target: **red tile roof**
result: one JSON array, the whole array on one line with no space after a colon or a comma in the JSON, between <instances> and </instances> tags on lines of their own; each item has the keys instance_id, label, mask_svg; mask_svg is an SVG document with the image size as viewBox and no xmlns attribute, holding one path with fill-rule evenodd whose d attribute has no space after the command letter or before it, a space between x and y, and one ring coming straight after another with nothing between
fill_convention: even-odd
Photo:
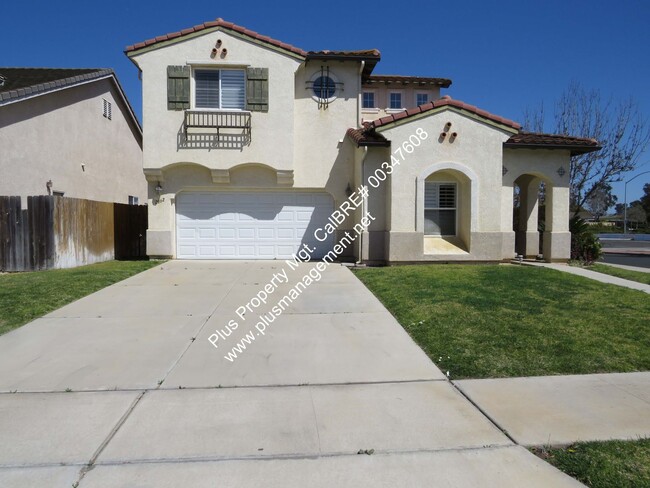
<instances>
[{"instance_id":1,"label":"red tile roof","mask_svg":"<svg viewBox=\"0 0 650 488\"><path fill-rule=\"evenodd\" d=\"M363 82L366 86L379 83L388 84L417 85L421 86L426 85L433 85L440 86L447 89L452 83L451 79L413 76L391 75L371 75Z\"/></svg>"},{"instance_id":2,"label":"red tile roof","mask_svg":"<svg viewBox=\"0 0 650 488\"><path fill-rule=\"evenodd\" d=\"M390 141L385 138L382 134L376 133L373 127L372 129L367 121L362 128L349 128L346 133L358 146L381 146L386 147L390 146Z\"/></svg>"},{"instance_id":3,"label":"red tile roof","mask_svg":"<svg viewBox=\"0 0 650 488\"><path fill-rule=\"evenodd\" d=\"M371 49L369 50L343 51L333 51L327 50L315 51L311 51L307 53L307 57L310 58L324 59L331 58L338 58L342 57L347 58L375 58L379 59L381 55L380 51L376 49Z\"/></svg>"},{"instance_id":4,"label":"red tile roof","mask_svg":"<svg viewBox=\"0 0 650 488\"><path fill-rule=\"evenodd\" d=\"M376 59L378 62L381 56L379 51L375 49L368 50L346 51L331 51L327 50L319 51L307 51L275 39L260 34L256 32L219 18L214 21L203 23L190 28L160 36L135 44L126 47L125 53L130 53L155 44L166 41L171 40L197 32L212 28L219 27L239 33L251 38L274 46L280 48L308 59L337 59L341 58L360 59Z\"/></svg>"},{"instance_id":5,"label":"red tile roof","mask_svg":"<svg viewBox=\"0 0 650 488\"><path fill-rule=\"evenodd\" d=\"M382 126L387 125L402 119L409 118L418 114L427 112L438 108L447 106L456 108L479 116L486 119L517 130L521 127L517 122L492 114L475 106L467 104L463 102L451 99L448 95L439 99L405 111L383 117L369 123L374 129Z\"/></svg>"},{"instance_id":6,"label":"red tile roof","mask_svg":"<svg viewBox=\"0 0 650 488\"><path fill-rule=\"evenodd\" d=\"M522 131L512 136L504 143L504 147L509 148L545 148L566 149L570 150L572 155L581 154L596 151L602 148L596 139L590 138L585 138L565 135L538 133Z\"/></svg>"},{"instance_id":7,"label":"red tile roof","mask_svg":"<svg viewBox=\"0 0 650 488\"><path fill-rule=\"evenodd\" d=\"M135 44L126 47L125 53L129 53L162 42L170 40L211 28L220 27L237 32L253 39L261 41L293 53L303 57L307 56L307 52L301 49L291 45L250 30L246 28L224 20L218 17L215 21L206 22L190 28L160 36Z\"/></svg>"},{"instance_id":8,"label":"red tile roof","mask_svg":"<svg viewBox=\"0 0 650 488\"><path fill-rule=\"evenodd\" d=\"M496 116L473 106L452 100L447 96L433 102L370 122L365 122L361 128L351 128L347 130L347 135L359 146L390 146L390 142L381 134L376 132L376 128L387 125L399 120L406 119L420 113L424 113L438 107L445 106L453 106L519 130L520 125L515 122ZM599 142L592 138L585 138L563 135L539 133L521 131L511 136L504 144L504 148L528 148L567 149L574 155L596 151L601 149Z\"/></svg>"}]
</instances>

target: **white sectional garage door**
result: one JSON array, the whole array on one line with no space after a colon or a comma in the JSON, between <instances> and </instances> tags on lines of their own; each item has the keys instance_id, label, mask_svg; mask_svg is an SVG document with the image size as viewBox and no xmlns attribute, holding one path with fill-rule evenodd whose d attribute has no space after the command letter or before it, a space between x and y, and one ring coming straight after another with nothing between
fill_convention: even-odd
<instances>
[{"instance_id":1,"label":"white sectional garage door","mask_svg":"<svg viewBox=\"0 0 650 488\"><path fill-rule=\"evenodd\" d=\"M317 250L312 254L312 258L320 258L333 247L333 238L321 243L314 238L314 231L318 228L324 226L333 210L332 196L323 193L274 192L188 192L179 194L176 199L177 219L177 259L289 259L304 243Z\"/></svg>"}]
</instances>

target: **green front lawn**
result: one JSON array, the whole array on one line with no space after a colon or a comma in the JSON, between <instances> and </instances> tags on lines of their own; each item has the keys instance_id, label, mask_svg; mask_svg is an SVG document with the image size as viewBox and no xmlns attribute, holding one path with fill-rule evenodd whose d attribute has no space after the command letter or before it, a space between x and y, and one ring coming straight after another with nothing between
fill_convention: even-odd
<instances>
[{"instance_id":1,"label":"green front lawn","mask_svg":"<svg viewBox=\"0 0 650 488\"><path fill-rule=\"evenodd\" d=\"M112 261L70 269L43 271L37 272L0 274L0 334L5 333L69 303L140 272L160 264L160 261Z\"/></svg>"},{"instance_id":2,"label":"green front lawn","mask_svg":"<svg viewBox=\"0 0 650 488\"><path fill-rule=\"evenodd\" d=\"M618 441L578 443L565 448L551 449L532 449L535 453L558 468L591 488L650 488L650 439L642 439L635 441Z\"/></svg>"},{"instance_id":3,"label":"green front lawn","mask_svg":"<svg viewBox=\"0 0 650 488\"><path fill-rule=\"evenodd\" d=\"M650 369L650 299L645 293L543 268L508 265L420 265L358 269L356 274L393 314L413 338L439 367L455 379L637 371Z\"/></svg>"},{"instance_id":4,"label":"green front lawn","mask_svg":"<svg viewBox=\"0 0 650 488\"><path fill-rule=\"evenodd\" d=\"M603 264L596 263L585 268L586 269L609 275L641 283L650 285L650 273L647 273L620 268Z\"/></svg>"}]
</instances>

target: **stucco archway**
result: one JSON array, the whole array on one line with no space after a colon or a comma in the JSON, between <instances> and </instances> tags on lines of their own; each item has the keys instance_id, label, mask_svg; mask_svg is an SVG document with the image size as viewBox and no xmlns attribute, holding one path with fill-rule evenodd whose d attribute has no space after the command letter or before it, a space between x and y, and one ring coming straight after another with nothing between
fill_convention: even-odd
<instances>
[{"instance_id":1,"label":"stucco archway","mask_svg":"<svg viewBox=\"0 0 650 488\"><path fill-rule=\"evenodd\" d=\"M416 206L416 231L424 233L425 245L425 253L436 253L438 249L451 249L445 245L441 247L434 241L438 238L446 241L451 245L465 252L470 252L471 244L471 234L478 230L478 179L475 173L469 168L461 164L452 162L441 162L429 166L421 172L417 179ZM437 204L433 200L438 200L440 208L435 208ZM443 199L447 199L445 203L441 203Z\"/></svg>"},{"instance_id":2,"label":"stucco archway","mask_svg":"<svg viewBox=\"0 0 650 488\"><path fill-rule=\"evenodd\" d=\"M552 223L553 215L553 209L551 205L546 205L546 195L552 192L553 184L546 176L535 172L520 174L513 182L513 219L512 228L515 233L515 255L530 259L534 259L543 254L543 234L547 219Z\"/></svg>"}]
</instances>

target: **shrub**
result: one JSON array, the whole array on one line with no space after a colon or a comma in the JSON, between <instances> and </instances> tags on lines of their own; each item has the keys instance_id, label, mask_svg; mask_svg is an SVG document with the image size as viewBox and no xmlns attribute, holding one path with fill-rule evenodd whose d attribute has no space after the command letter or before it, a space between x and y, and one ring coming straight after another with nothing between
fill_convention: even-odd
<instances>
[{"instance_id":1,"label":"shrub","mask_svg":"<svg viewBox=\"0 0 650 488\"><path fill-rule=\"evenodd\" d=\"M599 259L602 255L602 246L596 234L584 220L576 216L570 219L571 245L571 259L580 261L586 264L590 264Z\"/></svg>"}]
</instances>

